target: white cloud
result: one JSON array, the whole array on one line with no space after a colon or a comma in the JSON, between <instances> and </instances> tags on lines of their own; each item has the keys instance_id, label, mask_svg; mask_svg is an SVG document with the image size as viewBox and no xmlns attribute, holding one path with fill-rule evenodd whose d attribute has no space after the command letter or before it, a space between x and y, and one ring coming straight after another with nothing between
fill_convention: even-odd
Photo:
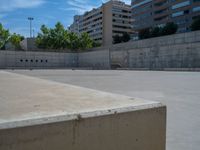
<instances>
[{"instance_id":1,"label":"white cloud","mask_svg":"<svg viewBox=\"0 0 200 150\"><path fill-rule=\"evenodd\" d=\"M43 0L0 0L0 12L5 12L12 11L16 9L23 8L30 8L37 7L45 3L45 1Z\"/></svg>"},{"instance_id":2,"label":"white cloud","mask_svg":"<svg viewBox=\"0 0 200 150\"><path fill-rule=\"evenodd\" d=\"M121 0L123 1L127 4L131 4L131 0Z\"/></svg>"},{"instance_id":3,"label":"white cloud","mask_svg":"<svg viewBox=\"0 0 200 150\"><path fill-rule=\"evenodd\" d=\"M88 0L68 0L67 3L70 7L68 8L62 8L60 9L69 11L70 10L75 11L79 14L81 14L92 9L96 7L97 6L90 5Z\"/></svg>"},{"instance_id":4,"label":"white cloud","mask_svg":"<svg viewBox=\"0 0 200 150\"><path fill-rule=\"evenodd\" d=\"M127 4L131 4L131 0L119 0L125 2ZM104 3L110 1L108 0L101 0L103 4Z\"/></svg>"}]
</instances>

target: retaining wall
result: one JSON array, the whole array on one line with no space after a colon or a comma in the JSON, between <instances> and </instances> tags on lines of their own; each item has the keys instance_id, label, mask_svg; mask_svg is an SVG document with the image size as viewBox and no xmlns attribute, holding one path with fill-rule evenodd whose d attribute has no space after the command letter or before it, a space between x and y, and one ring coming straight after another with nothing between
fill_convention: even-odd
<instances>
[{"instance_id":1,"label":"retaining wall","mask_svg":"<svg viewBox=\"0 0 200 150\"><path fill-rule=\"evenodd\" d=\"M192 32L172 35L136 41L120 44L115 45L111 47L104 47L101 49L109 49L111 57L111 65L117 65L123 68L135 68L152 69L179 68L183 68L187 69L187 68L195 70L200 67L200 31ZM98 49L93 49L93 51L100 50L100 48L96 48Z\"/></svg>"},{"instance_id":2,"label":"retaining wall","mask_svg":"<svg viewBox=\"0 0 200 150\"><path fill-rule=\"evenodd\" d=\"M77 54L73 53L57 53L41 52L37 52L11 51L0 51L0 68L6 69L7 68L39 68L37 69L44 68L57 68L76 67L77 65L77 58L78 58Z\"/></svg>"},{"instance_id":3,"label":"retaining wall","mask_svg":"<svg viewBox=\"0 0 200 150\"><path fill-rule=\"evenodd\" d=\"M82 67L87 68L104 69L110 69L110 57L109 50L102 50L100 51L93 51L89 52L79 53L78 62L78 66L82 68Z\"/></svg>"},{"instance_id":4,"label":"retaining wall","mask_svg":"<svg viewBox=\"0 0 200 150\"><path fill-rule=\"evenodd\" d=\"M109 51L108 50L106 50L101 51L90 52L78 53L65 53L45 52L37 52L17 51L0 51L0 69L5 69L9 68L18 69L32 69L53 68L71 68L78 67L83 68L104 69L109 69L110 67Z\"/></svg>"}]
</instances>

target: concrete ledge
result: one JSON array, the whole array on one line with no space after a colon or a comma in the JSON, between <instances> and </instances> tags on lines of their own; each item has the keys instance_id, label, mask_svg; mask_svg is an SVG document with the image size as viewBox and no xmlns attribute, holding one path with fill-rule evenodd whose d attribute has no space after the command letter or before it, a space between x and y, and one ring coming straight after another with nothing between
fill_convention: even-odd
<instances>
[{"instance_id":1,"label":"concrete ledge","mask_svg":"<svg viewBox=\"0 0 200 150\"><path fill-rule=\"evenodd\" d=\"M165 150L166 134L166 107L158 102L149 101L118 95L108 93L70 85L57 83L35 78L0 71L0 142L0 149L5 150L64 150L68 149L73 150L131 150L135 149L142 150Z\"/></svg>"}]
</instances>

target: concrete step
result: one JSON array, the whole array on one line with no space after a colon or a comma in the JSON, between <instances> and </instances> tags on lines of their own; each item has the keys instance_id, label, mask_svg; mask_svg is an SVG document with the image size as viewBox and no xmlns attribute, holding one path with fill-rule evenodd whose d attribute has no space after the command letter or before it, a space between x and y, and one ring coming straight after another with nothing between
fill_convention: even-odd
<instances>
[{"instance_id":1,"label":"concrete step","mask_svg":"<svg viewBox=\"0 0 200 150\"><path fill-rule=\"evenodd\" d=\"M65 149L74 150L131 150L135 149L140 150L165 150L166 134L166 106L162 105L161 103L123 96L75 86L40 79L17 74L0 71L0 150L67 150Z\"/></svg>"}]
</instances>

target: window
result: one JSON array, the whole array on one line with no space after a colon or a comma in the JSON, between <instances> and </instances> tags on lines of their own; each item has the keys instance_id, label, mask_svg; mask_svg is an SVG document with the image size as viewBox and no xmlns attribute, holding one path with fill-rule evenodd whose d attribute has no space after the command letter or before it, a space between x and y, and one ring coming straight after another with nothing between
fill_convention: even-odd
<instances>
[{"instance_id":1,"label":"window","mask_svg":"<svg viewBox=\"0 0 200 150\"><path fill-rule=\"evenodd\" d=\"M135 8L150 2L152 2L152 0L145 0L141 2L136 4L133 4L132 8Z\"/></svg>"},{"instance_id":2,"label":"window","mask_svg":"<svg viewBox=\"0 0 200 150\"><path fill-rule=\"evenodd\" d=\"M172 14L172 17L176 17L181 16L185 14L189 14L189 10L184 10L186 11L180 11Z\"/></svg>"},{"instance_id":3,"label":"window","mask_svg":"<svg viewBox=\"0 0 200 150\"><path fill-rule=\"evenodd\" d=\"M172 6L172 9L176 9L190 5L190 1L187 1L183 2L176 4Z\"/></svg>"},{"instance_id":4,"label":"window","mask_svg":"<svg viewBox=\"0 0 200 150\"><path fill-rule=\"evenodd\" d=\"M196 7L195 7L191 10L194 12L200 11L200 6Z\"/></svg>"}]
</instances>

